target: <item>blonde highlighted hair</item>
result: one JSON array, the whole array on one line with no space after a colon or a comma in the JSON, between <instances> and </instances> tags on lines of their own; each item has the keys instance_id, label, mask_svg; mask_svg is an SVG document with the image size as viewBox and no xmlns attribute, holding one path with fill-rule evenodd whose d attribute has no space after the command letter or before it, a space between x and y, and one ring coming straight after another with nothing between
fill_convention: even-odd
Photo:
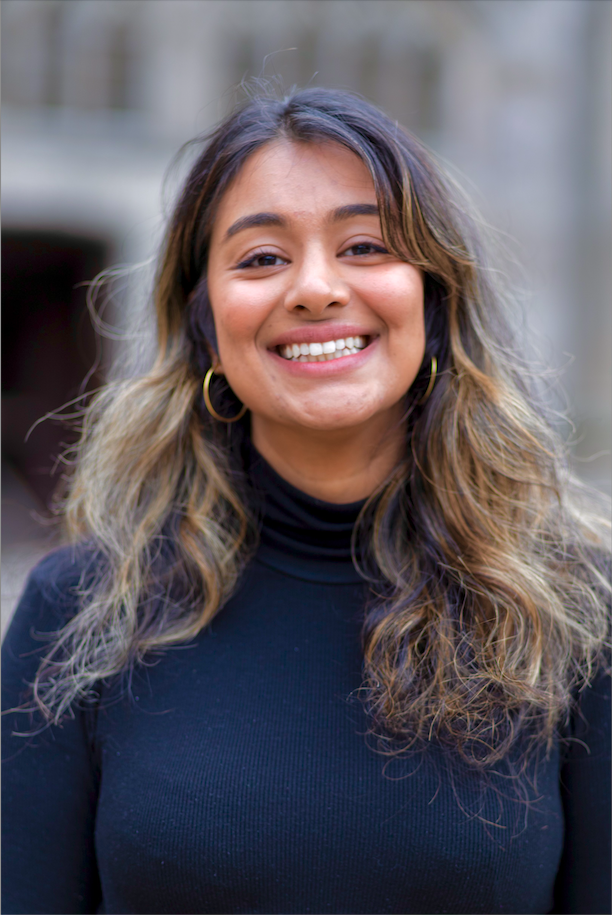
<instances>
[{"instance_id":1,"label":"blonde highlighted hair","mask_svg":"<svg viewBox=\"0 0 612 915\"><path fill-rule=\"evenodd\" d=\"M364 686L374 728L403 746L435 736L476 766L485 767L506 756L520 733L529 737L524 746L549 744L570 708L574 691L589 681L605 654L608 632L605 532L597 507L587 509L586 495L567 472L563 447L545 419L525 367L515 348L504 306L480 245L477 227L451 183L425 148L372 105L349 93L310 88L281 99L265 96L248 99L209 136L187 179L169 226L156 282L157 356L151 369L137 378L113 382L95 396L86 413L76 466L64 508L70 541L88 545L97 559L81 583L79 612L62 628L41 665L34 686L35 701L48 720L58 721L75 701L91 698L99 681L126 671L153 650L193 638L221 610L258 543L240 452L249 435L249 418L223 428L203 409L202 380L217 346L206 284L207 250L218 201L251 153L280 138L298 143L339 143L362 159L375 183L385 240L393 253L424 270L426 349L420 372L406 397L406 458L366 503L355 531L371 594L364 627ZM432 355L438 360L438 377L430 397L422 404ZM229 390L219 411L237 412Z\"/></svg>"}]
</instances>

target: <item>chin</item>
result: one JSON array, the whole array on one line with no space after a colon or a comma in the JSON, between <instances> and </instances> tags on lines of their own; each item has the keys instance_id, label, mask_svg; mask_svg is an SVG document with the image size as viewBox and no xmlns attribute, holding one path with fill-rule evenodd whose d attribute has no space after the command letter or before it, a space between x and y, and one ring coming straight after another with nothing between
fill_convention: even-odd
<instances>
[{"instance_id":1,"label":"chin","mask_svg":"<svg viewBox=\"0 0 612 915\"><path fill-rule=\"evenodd\" d=\"M332 432L362 425L373 419L377 411L362 409L349 409L345 407L328 409L321 407L314 412L302 413L293 417L293 423L312 430Z\"/></svg>"}]
</instances>

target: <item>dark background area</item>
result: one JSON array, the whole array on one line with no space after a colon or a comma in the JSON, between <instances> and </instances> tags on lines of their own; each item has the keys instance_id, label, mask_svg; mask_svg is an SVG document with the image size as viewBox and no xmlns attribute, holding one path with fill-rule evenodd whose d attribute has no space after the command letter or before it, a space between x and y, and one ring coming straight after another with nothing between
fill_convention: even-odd
<instances>
[{"instance_id":1,"label":"dark background area","mask_svg":"<svg viewBox=\"0 0 612 915\"><path fill-rule=\"evenodd\" d=\"M83 382L96 363L96 341L86 304L86 283L102 270L107 260L105 246L100 242L64 234L6 230L2 232L2 461L4 469L24 479L42 507L48 505L60 471L56 461L65 446L75 435L57 420L49 419L37 424L28 437L28 431L42 417L57 410L83 392ZM85 387L90 390L102 383L99 372L93 371Z\"/></svg>"}]
</instances>

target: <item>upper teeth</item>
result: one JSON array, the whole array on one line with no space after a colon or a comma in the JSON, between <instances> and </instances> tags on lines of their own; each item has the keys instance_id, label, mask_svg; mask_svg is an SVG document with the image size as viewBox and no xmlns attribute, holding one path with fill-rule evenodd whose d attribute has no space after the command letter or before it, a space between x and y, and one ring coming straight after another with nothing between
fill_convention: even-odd
<instances>
[{"instance_id":1,"label":"upper teeth","mask_svg":"<svg viewBox=\"0 0 612 915\"><path fill-rule=\"evenodd\" d=\"M280 347L280 354L287 359L295 359L301 361L324 361L357 353L367 345L367 338L363 336L355 336L320 342L295 344L288 344Z\"/></svg>"}]
</instances>

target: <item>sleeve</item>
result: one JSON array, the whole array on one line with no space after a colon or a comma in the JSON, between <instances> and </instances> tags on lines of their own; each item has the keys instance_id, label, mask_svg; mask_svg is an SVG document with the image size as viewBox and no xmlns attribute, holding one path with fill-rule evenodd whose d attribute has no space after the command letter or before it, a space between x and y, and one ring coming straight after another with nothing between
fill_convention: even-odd
<instances>
[{"instance_id":1,"label":"sleeve","mask_svg":"<svg viewBox=\"0 0 612 915\"><path fill-rule=\"evenodd\" d=\"M565 822L565 836L564 847L555 887L555 902L554 913L587 913L591 915L608 915L611 911L611 769L610 765L611 723L610 678L609 673L601 673L589 688L582 693L573 724L573 734L561 772L561 789Z\"/></svg>"},{"instance_id":2,"label":"sleeve","mask_svg":"<svg viewBox=\"0 0 612 915\"><path fill-rule=\"evenodd\" d=\"M47 727L34 736L17 736L16 732L33 730L29 714L10 711L23 702L28 683L33 680L42 654L48 642L36 637L37 633L57 631L66 619L66 613L74 599L69 588L57 585L58 554L48 557L31 575L2 645L2 752L3 768L2 791L2 913L14 913L92 913L97 911L101 898L94 848L94 832L98 779L83 712L78 711L59 726Z\"/></svg>"}]
</instances>

